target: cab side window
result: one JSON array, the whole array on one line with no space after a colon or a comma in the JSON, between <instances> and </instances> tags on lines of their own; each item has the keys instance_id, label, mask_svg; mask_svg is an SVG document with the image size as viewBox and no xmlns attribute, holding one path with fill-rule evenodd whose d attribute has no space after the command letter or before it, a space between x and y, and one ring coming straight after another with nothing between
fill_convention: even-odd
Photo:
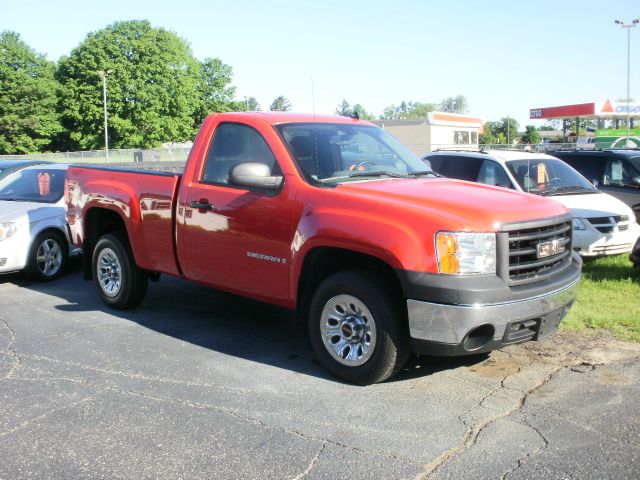
<instances>
[{"instance_id":1,"label":"cab side window","mask_svg":"<svg viewBox=\"0 0 640 480\"><path fill-rule=\"evenodd\" d=\"M438 170L432 160L432 166L435 170L437 172L446 177L470 181L475 182L477 178L481 160L474 157L466 157L462 155L442 155L442 162Z\"/></svg>"},{"instance_id":2,"label":"cab side window","mask_svg":"<svg viewBox=\"0 0 640 480\"><path fill-rule=\"evenodd\" d=\"M494 161L484 160L481 166L478 174L477 181L481 183L508 188L513 188L513 186L502 166L495 162Z\"/></svg>"},{"instance_id":3,"label":"cab side window","mask_svg":"<svg viewBox=\"0 0 640 480\"><path fill-rule=\"evenodd\" d=\"M631 165L626 160L618 158L614 158L610 160L605 173L605 184L618 185L625 185L629 184L634 176L635 171Z\"/></svg>"},{"instance_id":4,"label":"cab side window","mask_svg":"<svg viewBox=\"0 0 640 480\"><path fill-rule=\"evenodd\" d=\"M273 154L262 136L254 129L246 125L230 123L226 123L218 126L215 131L206 159L201 181L205 183L224 184L229 184L230 172L236 165L247 162L254 162L266 164L271 170L271 175L281 175L280 169Z\"/></svg>"}]
</instances>

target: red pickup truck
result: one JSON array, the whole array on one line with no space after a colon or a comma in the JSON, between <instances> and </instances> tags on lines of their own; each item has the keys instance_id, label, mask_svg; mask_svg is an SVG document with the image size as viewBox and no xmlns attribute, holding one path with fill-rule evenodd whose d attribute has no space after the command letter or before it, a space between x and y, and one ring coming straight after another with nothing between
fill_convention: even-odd
<instances>
[{"instance_id":1,"label":"red pickup truck","mask_svg":"<svg viewBox=\"0 0 640 480\"><path fill-rule=\"evenodd\" d=\"M276 113L227 113L209 115L198 134L182 175L73 165L68 172L68 218L73 242L84 247L84 278L95 280L99 294L108 306L119 309L135 307L144 298L148 281L166 273L213 287L292 309L308 323L310 341L319 360L334 374L358 384L380 382L400 370L411 352L438 355L461 355L489 351L509 344L542 338L554 332L574 301L582 263L572 249L572 219L565 207L551 200L494 187L441 178L383 130L367 122L346 118Z\"/></svg>"}]
</instances>

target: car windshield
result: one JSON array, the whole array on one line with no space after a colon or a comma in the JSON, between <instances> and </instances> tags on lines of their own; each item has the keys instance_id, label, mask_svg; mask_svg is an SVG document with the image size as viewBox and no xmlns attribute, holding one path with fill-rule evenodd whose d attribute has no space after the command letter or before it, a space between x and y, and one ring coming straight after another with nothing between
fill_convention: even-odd
<instances>
[{"instance_id":1,"label":"car windshield","mask_svg":"<svg viewBox=\"0 0 640 480\"><path fill-rule=\"evenodd\" d=\"M597 191L586 179L570 166L560 160L544 158L514 160L506 162L508 168L523 190L530 193L544 195L560 195L573 194L596 193Z\"/></svg>"},{"instance_id":2,"label":"car windshield","mask_svg":"<svg viewBox=\"0 0 640 480\"><path fill-rule=\"evenodd\" d=\"M64 190L64 183L66 175L66 170L56 169L38 169L32 170L22 170L4 179L0 184L0 200L11 201L27 201L49 203L55 203L62 197Z\"/></svg>"},{"instance_id":3,"label":"car windshield","mask_svg":"<svg viewBox=\"0 0 640 480\"><path fill-rule=\"evenodd\" d=\"M629 156L628 159L635 169L637 174L640 175L640 156Z\"/></svg>"},{"instance_id":4,"label":"car windshield","mask_svg":"<svg viewBox=\"0 0 640 480\"><path fill-rule=\"evenodd\" d=\"M378 178L404 178L423 175L435 175L414 154L393 137L380 128L374 126L321 123L280 124L277 128L287 144L304 176L312 182L332 184L358 180Z\"/></svg>"}]
</instances>

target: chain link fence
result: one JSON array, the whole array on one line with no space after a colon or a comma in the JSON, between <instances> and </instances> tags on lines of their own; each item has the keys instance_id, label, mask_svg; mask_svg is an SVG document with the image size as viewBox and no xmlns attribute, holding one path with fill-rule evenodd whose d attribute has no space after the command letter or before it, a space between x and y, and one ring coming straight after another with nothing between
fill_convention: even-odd
<instances>
[{"instance_id":1,"label":"chain link fence","mask_svg":"<svg viewBox=\"0 0 640 480\"><path fill-rule=\"evenodd\" d=\"M27 159L39 159L52 161L60 163L85 163L108 164L136 163L185 162L190 151L190 147L166 147L168 148L146 149L113 149L108 151L108 157L105 150L69 152L44 153L20 155L0 155L0 160Z\"/></svg>"}]
</instances>

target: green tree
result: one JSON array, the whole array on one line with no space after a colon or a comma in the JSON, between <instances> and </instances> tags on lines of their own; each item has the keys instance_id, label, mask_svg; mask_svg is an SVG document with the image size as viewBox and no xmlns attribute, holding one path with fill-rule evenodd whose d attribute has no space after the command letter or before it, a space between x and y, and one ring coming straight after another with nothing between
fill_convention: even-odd
<instances>
[{"instance_id":1,"label":"green tree","mask_svg":"<svg viewBox=\"0 0 640 480\"><path fill-rule=\"evenodd\" d=\"M178 142L192 139L196 129L195 119L204 111L201 94L211 101L210 92L203 87L205 75L200 75L201 68L186 42L175 34L162 28L155 28L146 20L117 22L102 30L89 34L84 41L59 63L58 78L64 87L60 105L64 125L70 134L63 141L68 148L96 149L104 146L102 82L99 71L112 71L108 78L109 145L116 148L142 148L159 146L163 142L174 141ZM209 64L215 71L215 62ZM214 83L213 76L207 79Z\"/></svg>"},{"instance_id":2,"label":"green tree","mask_svg":"<svg viewBox=\"0 0 640 480\"><path fill-rule=\"evenodd\" d=\"M460 94L454 97L449 97L443 100L438 106L438 110L445 112L463 114L468 113L468 104L466 98Z\"/></svg>"},{"instance_id":3,"label":"green tree","mask_svg":"<svg viewBox=\"0 0 640 480\"><path fill-rule=\"evenodd\" d=\"M255 97L251 96L251 97L246 98L244 102L245 111L261 111L261 107L259 103Z\"/></svg>"},{"instance_id":4,"label":"green tree","mask_svg":"<svg viewBox=\"0 0 640 480\"><path fill-rule=\"evenodd\" d=\"M214 113L243 110L244 105L240 105L233 101L235 91L235 87L230 86L232 78L232 67L223 63L219 58L207 58L200 63L199 76L199 81L197 87L200 104L196 110L195 121L196 125L200 125L206 116L210 113Z\"/></svg>"},{"instance_id":5,"label":"green tree","mask_svg":"<svg viewBox=\"0 0 640 480\"><path fill-rule=\"evenodd\" d=\"M366 111L366 110L362 105L358 103L353 106L353 112L357 113L358 117L363 120L373 120L375 119L375 115Z\"/></svg>"},{"instance_id":6,"label":"green tree","mask_svg":"<svg viewBox=\"0 0 640 480\"><path fill-rule=\"evenodd\" d=\"M405 119L423 119L427 117L427 113L436 109L436 105L432 103L425 103L409 101L402 101L398 107L394 105L386 106L380 118L382 120Z\"/></svg>"},{"instance_id":7,"label":"green tree","mask_svg":"<svg viewBox=\"0 0 640 480\"><path fill-rule=\"evenodd\" d=\"M535 126L531 125L525 126L525 131L520 140L523 144L539 144L541 141L541 137L538 131Z\"/></svg>"},{"instance_id":8,"label":"green tree","mask_svg":"<svg viewBox=\"0 0 640 480\"><path fill-rule=\"evenodd\" d=\"M353 112L353 109L349 103L346 99L343 99L334 112L336 115L341 116L348 117L352 116Z\"/></svg>"},{"instance_id":9,"label":"green tree","mask_svg":"<svg viewBox=\"0 0 640 480\"><path fill-rule=\"evenodd\" d=\"M290 111L292 107L291 103L285 96L279 95L281 96L276 97L270 106L270 111L281 111L283 112Z\"/></svg>"},{"instance_id":10,"label":"green tree","mask_svg":"<svg viewBox=\"0 0 640 480\"><path fill-rule=\"evenodd\" d=\"M59 92L59 85L54 78L54 64L28 46L16 32L5 31L0 34L0 154L30 153L49 148L53 138L61 132L62 128L55 108Z\"/></svg>"},{"instance_id":11,"label":"green tree","mask_svg":"<svg viewBox=\"0 0 640 480\"><path fill-rule=\"evenodd\" d=\"M360 104L356 104L352 106L344 98L336 109L335 112L336 115L347 117L353 117L355 113L359 116L357 117L364 120L371 120L376 119L374 115L366 111L366 109Z\"/></svg>"}]
</instances>

